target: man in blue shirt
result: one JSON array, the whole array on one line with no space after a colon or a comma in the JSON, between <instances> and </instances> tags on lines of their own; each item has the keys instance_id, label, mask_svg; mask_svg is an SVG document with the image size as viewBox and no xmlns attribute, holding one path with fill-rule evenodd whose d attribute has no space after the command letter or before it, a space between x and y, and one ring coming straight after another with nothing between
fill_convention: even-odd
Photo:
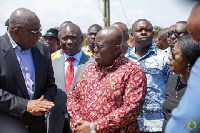
<instances>
[{"instance_id":1,"label":"man in blue shirt","mask_svg":"<svg viewBox=\"0 0 200 133\"><path fill-rule=\"evenodd\" d=\"M167 124L166 128L165 133L191 133L196 132L194 133L200 132L200 112L199 114L200 108L200 95L199 97L200 91L199 85L200 81L200 75L199 77L200 71L200 57L196 62L194 66L192 67L186 91L181 100L177 108L175 108L172 112L172 116L168 123ZM200 27L200 2L193 7L193 8L188 19L188 30L190 34L196 41L200 41L200 35L199 31Z\"/></svg>"},{"instance_id":2,"label":"man in blue shirt","mask_svg":"<svg viewBox=\"0 0 200 133\"><path fill-rule=\"evenodd\" d=\"M161 132L162 128L162 124L164 119L164 117L162 113L162 103L164 102L165 98L165 86L170 75L171 74L169 70L168 63L168 54L163 51L158 49L152 44L153 34L153 27L151 23L147 20L145 19L139 19L133 24L132 29L132 36L135 41L135 47L128 53L125 56L132 60L143 67L147 80L147 96L146 96L144 105L140 115L138 118L141 133L142 132Z\"/></svg>"},{"instance_id":3,"label":"man in blue shirt","mask_svg":"<svg viewBox=\"0 0 200 133\"><path fill-rule=\"evenodd\" d=\"M38 41L41 36L41 25L39 19L35 13L25 8L19 8L12 13L9 19L9 23L8 30L6 34L0 37L0 133L46 133L45 124L45 118L44 114L55 105L49 101L54 101L56 94L56 88L53 70L52 67L49 50L46 46Z\"/></svg>"}]
</instances>

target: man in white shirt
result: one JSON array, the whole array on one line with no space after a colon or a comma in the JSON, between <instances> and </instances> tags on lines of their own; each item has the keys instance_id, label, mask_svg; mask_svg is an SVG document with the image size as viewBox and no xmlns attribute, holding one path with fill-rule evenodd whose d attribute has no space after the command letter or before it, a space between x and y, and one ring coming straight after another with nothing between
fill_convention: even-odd
<instances>
[{"instance_id":1,"label":"man in white shirt","mask_svg":"<svg viewBox=\"0 0 200 133\"><path fill-rule=\"evenodd\" d=\"M68 133L70 132L69 123L69 117L67 112L66 111L67 109L66 104L67 100L67 96L73 89L74 88L77 81L81 75L86 66L89 62L94 61L94 58L85 55L81 49L81 44L83 40L83 35L82 37L81 29L75 24L69 23L71 24L64 25L60 30L59 34L59 38L62 50L64 51L64 55L60 57L55 59L52 63L54 71L55 78L55 82L57 85L58 91L57 89L57 94L55 100L55 107L51 110L49 118L49 124L48 133Z\"/></svg>"}]
</instances>

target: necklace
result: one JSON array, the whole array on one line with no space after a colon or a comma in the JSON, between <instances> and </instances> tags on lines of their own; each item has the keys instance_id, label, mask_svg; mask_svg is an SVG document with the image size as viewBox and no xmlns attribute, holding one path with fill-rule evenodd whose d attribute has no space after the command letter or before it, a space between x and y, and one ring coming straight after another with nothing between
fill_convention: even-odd
<instances>
[{"instance_id":1,"label":"necklace","mask_svg":"<svg viewBox=\"0 0 200 133\"><path fill-rule=\"evenodd\" d=\"M187 86L187 83L185 83L182 77L179 77L177 80L178 83L177 84L175 89L176 93L176 99L180 100L182 96L182 94L179 94L181 96L178 96L178 92L180 90Z\"/></svg>"},{"instance_id":2,"label":"necklace","mask_svg":"<svg viewBox=\"0 0 200 133\"><path fill-rule=\"evenodd\" d=\"M181 85L180 81L180 79L175 89L176 93L176 99L180 100L180 98L178 96L178 91L180 87L180 83Z\"/></svg>"}]
</instances>

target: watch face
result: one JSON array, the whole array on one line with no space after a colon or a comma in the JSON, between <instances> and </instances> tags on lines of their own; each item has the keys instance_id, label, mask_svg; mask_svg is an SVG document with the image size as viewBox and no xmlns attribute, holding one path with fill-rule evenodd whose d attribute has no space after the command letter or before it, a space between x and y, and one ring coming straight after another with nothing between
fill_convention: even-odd
<instances>
[{"instance_id":1,"label":"watch face","mask_svg":"<svg viewBox=\"0 0 200 133\"><path fill-rule=\"evenodd\" d=\"M94 123L92 121L90 124L90 133L96 133L94 126Z\"/></svg>"}]
</instances>

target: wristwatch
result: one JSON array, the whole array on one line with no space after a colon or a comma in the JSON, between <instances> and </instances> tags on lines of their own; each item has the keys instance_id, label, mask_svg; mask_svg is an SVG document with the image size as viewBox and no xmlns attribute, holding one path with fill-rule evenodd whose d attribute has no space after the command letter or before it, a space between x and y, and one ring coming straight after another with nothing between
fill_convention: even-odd
<instances>
[{"instance_id":1,"label":"wristwatch","mask_svg":"<svg viewBox=\"0 0 200 133\"><path fill-rule=\"evenodd\" d=\"M94 123L92 121L90 124L90 133L96 133L94 126Z\"/></svg>"}]
</instances>

